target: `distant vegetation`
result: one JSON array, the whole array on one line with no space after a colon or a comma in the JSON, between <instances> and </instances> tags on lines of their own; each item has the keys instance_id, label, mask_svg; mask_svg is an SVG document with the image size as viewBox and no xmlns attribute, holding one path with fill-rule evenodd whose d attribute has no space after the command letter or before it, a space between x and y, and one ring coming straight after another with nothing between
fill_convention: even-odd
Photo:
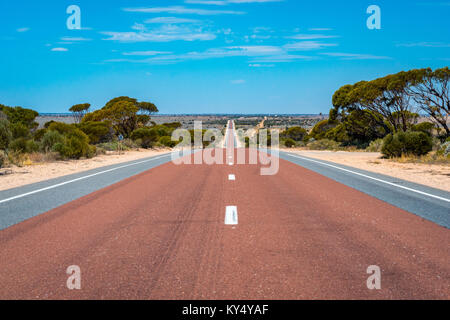
<instances>
[{"instance_id":1,"label":"distant vegetation","mask_svg":"<svg viewBox=\"0 0 450 320\"><path fill-rule=\"evenodd\" d=\"M73 106L69 109L73 113L77 123L73 124L51 121L46 123L43 129L38 129L38 124L35 120L38 115L36 111L19 107L11 107L0 105L0 168L8 163L21 164L29 160L30 155L45 154L47 160L51 154L55 158L66 159L78 159L83 157L88 158L100 153L118 150L120 144L121 149L138 148L136 147L149 148L160 146L165 147L173 147L176 143L170 139L174 129L181 127L180 123L166 123L158 125L151 121L151 115L158 112L157 106L149 102L138 102L135 98L125 97L119 97L111 100L101 109L90 112L90 104L86 103Z\"/></svg>"},{"instance_id":2,"label":"distant vegetation","mask_svg":"<svg viewBox=\"0 0 450 320\"><path fill-rule=\"evenodd\" d=\"M366 149L370 151L380 151L387 157L398 157L404 155L422 156L435 149L437 155L449 157L450 131L448 124L450 109L450 99L449 88L450 71L447 67L433 71L433 69L421 69L398 73L370 81L363 81L353 84L343 86L334 94L332 99L333 107L330 111L328 119L318 122L308 135L291 135L292 130L301 131L297 128L291 128L282 134L281 140L287 147L308 145L312 149L330 149L349 148ZM425 116L430 122L417 123L421 115Z\"/></svg>"}]
</instances>

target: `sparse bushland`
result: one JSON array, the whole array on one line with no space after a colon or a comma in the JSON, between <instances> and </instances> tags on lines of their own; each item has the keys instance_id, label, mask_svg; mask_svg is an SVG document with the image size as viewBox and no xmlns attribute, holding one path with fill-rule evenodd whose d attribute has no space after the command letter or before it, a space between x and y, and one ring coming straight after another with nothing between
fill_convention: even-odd
<instances>
[{"instance_id":1,"label":"sparse bushland","mask_svg":"<svg viewBox=\"0 0 450 320\"><path fill-rule=\"evenodd\" d=\"M429 152L436 151L430 158L439 158L443 147L441 143L450 138L450 131L447 124L450 110L450 69L446 67L434 71L430 69L424 69L402 72L370 81L363 81L350 85L345 85L335 92L332 99L333 107L330 111L329 119L318 122L305 139L308 143L308 148L338 150L363 150L375 152L383 152L384 156L392 158L413 157L424 159ZM418 123L419 113L428 117L431 122Z\"/></svg>"},{"instance_id":2,"label":"sparse bushland","mask_svg":"<svg viewBox=\"0 0 450 320\"><path fill-rule=\"evenodd\" d=\"M19 107L11 107L0 105L0 136L1 166L12 164L21 165L29 163L46 161L44 159L73 159L88 158L111 151L135 149L141 147L150 148L156 145L161 146L173 147L174 143L171 139L171 133L182 125L178 123L166 123L162 125L157 125L151 121L151 114L158 112L157 106L149 102L138 102L135 98L125 97L118 97L107 102L104 107L93 112L89 112L90 107L88 103L76 105L70 108L77 120L75 124L69 124L53 121L47 122L42 129L38 129L38 124L34 119L39 115L36 111Z\"/></svg>"}]
</instances>

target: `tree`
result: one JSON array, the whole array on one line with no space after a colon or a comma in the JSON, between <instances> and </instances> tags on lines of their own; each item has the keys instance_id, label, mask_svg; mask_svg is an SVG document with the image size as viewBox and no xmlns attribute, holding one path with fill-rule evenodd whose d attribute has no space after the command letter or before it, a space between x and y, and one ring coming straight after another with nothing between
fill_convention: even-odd
<instances>
[{"instance_id":1,"label":"tree","mask_svg":"<svg viewBox=\"0 0 450 320\"><path fill-rule=\"evenodd\" d=\"M121 135L128 139L134 130L144 127L149 122L150 118L149 113L153 112L157 112L156 106L150 103L144 102L139 102L133 98L122 96L113 99L106 103L106 104L102 109L86 114L83 118L82 122L95 121L110 121L116 135ZM138 112L143 110L148 114L138 114Z\"/></svg>"},{"instance_id":2,"label":"tree","mask_svg":"<svg viewBox=\"0 0 450 320\"><path fill-rule=\"evenodd\" d=\"M73 113L77 123L80 123L82 119L89 111L91 105L89 103L86 103L82 104L78 104L73 106L68 110L71 111Z\"/></svg>"},{"instance_id":3,"label":"tree","mask_svg":"<svg viewBox=\"0 0 450 320\"><path fill-rule=\"evenodd\" d=\"M291 127L284 132L282 133L282 137L287 139L291 139L295 141L303 141L307 134L307 132L304 128L300 127Z\"/></svg>"},{"instance_id":4,"label":"tree","mask_svg":"<svg viewBox=\"0 0 450 320\"><path fill-rule=\"evenodd\" d=\"M17 124L21 124L30 130L34 130L40 125L34 119L40 114L33 110L20 107L11 107L5 106L0 104L0 111L5 115L12 126Z\"/></svg>"},{"instance_id":5,"label":"tree","mask_svg":"<svg viewBox=\"0 0 450 320\"><path fill-rule=\"evenodd\" d=\"M421 110L434 120L439 125L444 129L447 137L450 137L450 129L448 125L448 121L450 112L450 95L449 91L450 69L447 67L433 71L429 68L412 70L406 73L406 83L407 81L406 91L413 99Z\"/></svg>"}]
</instances>

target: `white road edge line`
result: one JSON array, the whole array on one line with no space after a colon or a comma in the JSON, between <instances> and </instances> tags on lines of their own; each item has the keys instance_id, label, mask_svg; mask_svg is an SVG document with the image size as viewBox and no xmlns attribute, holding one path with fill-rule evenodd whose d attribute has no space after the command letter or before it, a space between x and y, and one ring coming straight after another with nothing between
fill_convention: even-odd
<instances>
[{"instance_id":1,"label":"white road edge line","mask_svg":"<svg viewBox=\"0 0 450 320\"><path fill-rule=\"evenodd\" d=\"M407 187L403 186L370 176L350 170L319 161L302 157L297 155L293 155L288 153L285 153L289 156L316 163L320 164L334 168L347 172L367 178L393 186L413 192L420 194L437 199L448 202L450 202L450 199L445 198L417 190Z\"/></svg>"},{"instance_id":2,"label":"white road edge line","mask_svg":"<svg viewBox=\"0 0 450 320\"><path fill-rule=\"evenodd\" d=\"M227 206L226 208L225 221L225 225L237 225L238 223L238 218L237 207L235 206Z\"/></svg>"},{"instance_id":3,"label":"white road edge line","mask_svg":"<svg viewBox=\"0 0 450 320\"><path fill-rule=\"evenodd\" d=\"M236 179L235 175L233 174L229 174L228 178L229 178L230 181L235 181Z\"/></svg>"},{"instance_id":4,"label":"white road edge line","mask_svg":"<svg viewBox=\"0 0 450 320\"><path fill-rule=\"evenodd\" d=\"M0 204L24 197L30 195L38 193L44 191L52 189L68 184L89 178L95 176L109 172L124 168L152 161L157 160L163 157L170 156L170 152L169 154L162 155L157 157L142 161L137 162L130 164L117 167L106 170L89 175L78 178L64 182L54 185L36 190L15 196L6 199L0 200Z\"/></svg>"}]
</instances>

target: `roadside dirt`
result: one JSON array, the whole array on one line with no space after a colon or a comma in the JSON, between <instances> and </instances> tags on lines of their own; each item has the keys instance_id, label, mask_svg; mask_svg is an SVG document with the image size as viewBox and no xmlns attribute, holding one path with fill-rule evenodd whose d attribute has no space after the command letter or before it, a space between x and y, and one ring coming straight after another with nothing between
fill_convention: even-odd
<instances>
[{"instance_id":1,"label":"roadside dirt","mask_svg":"<svg viewBox=\"0 0 450 320\"><path fill-rule=\"evenodd\" d=\"M128 151L119 155L117 152L111 152L105 155L100 155L90 159L59 161L40 163L20 167L14 166L0 170L0 191L59 177L67 175L81 172L101 167L148 157L155 156L161 154L168 153L170 150L149 150L141 149L137 151Z\"/></svg>"},{"instance_id":2,"label":"roadside dirt","mask_svg":"<svg viewBox=\"0 0 450 320\"><path fill-rule=\"evenodd\" d=\"M399 163L386 159L382 159L380 153L361 152L327 151L319 151L293 150L294 153L308 157L337 163L373 172L387 175L420 184L450 192L450 166L446 165L434 164L408 163Z\"/></svg>"}]
</instances>

